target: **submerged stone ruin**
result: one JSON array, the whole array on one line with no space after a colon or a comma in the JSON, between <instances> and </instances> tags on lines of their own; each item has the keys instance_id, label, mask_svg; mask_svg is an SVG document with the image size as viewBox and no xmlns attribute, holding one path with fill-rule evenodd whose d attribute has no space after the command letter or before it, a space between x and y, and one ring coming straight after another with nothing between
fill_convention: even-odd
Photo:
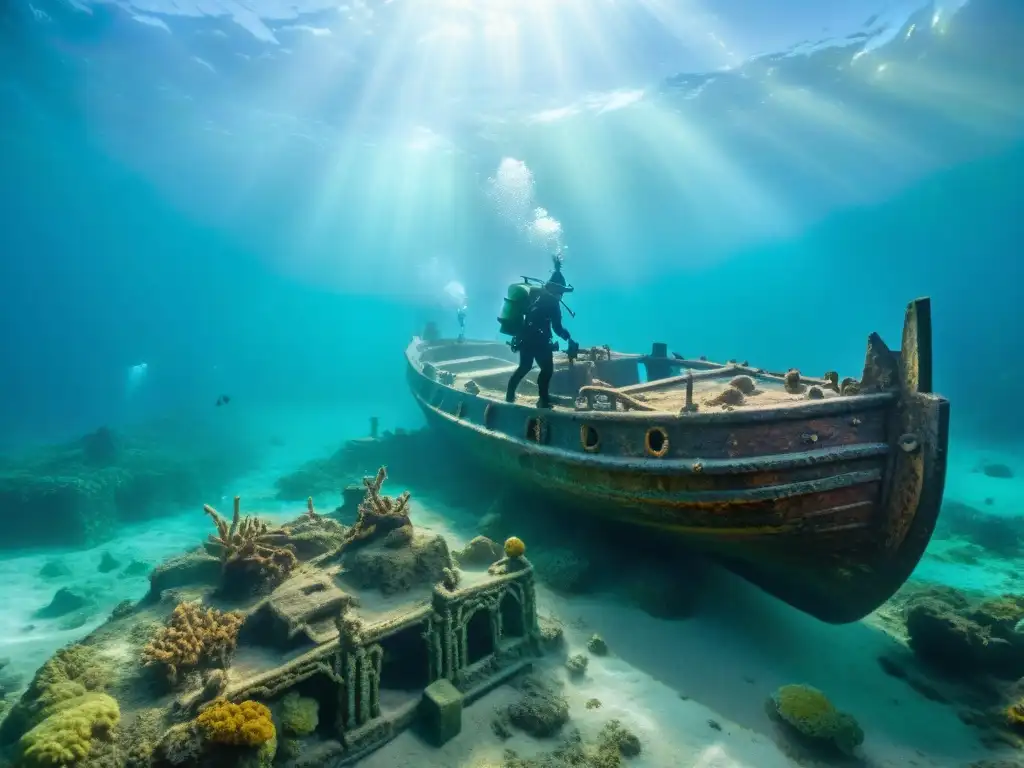
<instances>
[{"instance_id":1,"label":"submerged stone ruin","mask_svg":"<svg viewBox=\"0 0 1024 768\"><path fill-rule=\"evenodd\" d=\"M412 725L437 746L460 733L462 708L529 666L541 649L533 572L520 541L511 539L505 555L491 564L454 564L443 536L415 529L409 516L409 493L393 498L383 495L384 468L366 480L356 523L348 527L316 512L310 500L305 514L279 529L243 514L237 497L230 522L207 506L216 530L202 547L159 566L152 574L150 594L136 606L120 606L106 623L79 644L60 650L37 674L29 688L0 725L0 749L16 766L38 766L339 766L351 764Z\"/></svg>"}]
</instances>

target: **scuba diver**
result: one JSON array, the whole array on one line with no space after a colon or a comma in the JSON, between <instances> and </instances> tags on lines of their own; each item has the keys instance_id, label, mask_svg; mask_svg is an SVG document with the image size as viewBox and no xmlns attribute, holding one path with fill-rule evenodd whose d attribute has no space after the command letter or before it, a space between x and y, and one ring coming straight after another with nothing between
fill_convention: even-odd
<instances>
[{"instance_id":1,"label":"scuba diver","mask_svg":"<svg viewBox=\"0 0 1024 768\"><path fill-rule=\"evenodd\" d=\"M467 307L464 305L458 309L457 314L458 323L460 328L458 338L458 342L462 344L465 340L465 326Z\"/></svg>"},{"instance_id":2,"label":"scuba diver","mask_svg":"<svg viewBox=\"0 0 1024 768\"><path fill-rule=\"evenodd\" d=\"M548 281L531 296L530 304L526 309L522 329L513 340L513 351L519 348L520 364L509 380L506 396L506 402L515 402L516 389L536 362L539 369L538 381L539 395L537 406L541 408L553 408L548 391L554 368L553 353L558 345L551 340L552 331L568 343L571 349L574 343L569 333L563 326L560 305L564 294L568 291L566 280L561 271L561 254L554 256L554 270Z\"/></svg>"}]
</instances>

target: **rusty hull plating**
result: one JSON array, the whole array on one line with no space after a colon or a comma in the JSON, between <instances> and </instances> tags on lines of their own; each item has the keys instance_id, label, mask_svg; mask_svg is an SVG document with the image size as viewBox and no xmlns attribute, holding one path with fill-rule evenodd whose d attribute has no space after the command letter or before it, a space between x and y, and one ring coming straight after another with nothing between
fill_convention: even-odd
<instances>
[{"instance_id":1,"label":"rusty hull plating","mask_svg":"<svg viewBox=\"0 0 1024 768\"><path fill-rule=\"evenodd\" d=\"M930 300L924 297L907 305L901 350L893 353L876 333L869 337L862 379L802 379L804 396L795 395L786 376L736 363L722 365L668 354L665 345L654 345L651 355L626 355L595 347L581 363L558 356L551 390L570 404L547 412L503 401L504 386L516 363L504 343L413 339L407 350L409 386L431 425L461 446L467 456L506 477L514 477L567 504L623 522L671 532L688 545L714 553L734 571L788 603L824 621L838 624L858 620L886 601L909 577L930 539L940 507L945 480L949 401L932 393ZM713 387L737 376L751 378L755 394L709 411L697 405L695 389ZM647 381L640 381L640 365L647 369Z\"/></svg>"}]
</instances>

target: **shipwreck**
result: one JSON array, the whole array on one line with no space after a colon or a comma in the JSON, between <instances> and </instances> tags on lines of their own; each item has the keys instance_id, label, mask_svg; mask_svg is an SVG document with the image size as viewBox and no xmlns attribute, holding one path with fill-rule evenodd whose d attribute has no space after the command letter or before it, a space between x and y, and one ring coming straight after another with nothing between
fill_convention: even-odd
<instances>
[{"instance_id":1,"label":"shipwreck","mask_svg":"<svg viewBox=\"0 0 1024 768\"><path fill-rule=\"evenodd\" d=\"M900 350L891 350L876 332L869 336L864 367L859 378L841 378L836 371L811 379L795 370L772 372L738 361L719 363L672 354L665 343L654 343L649 354L623 354L605 347L585 350L573 357L558 353L551 390L560 403L548 411L504 399L505 387L518 362L506 342L440 338L432 326L406 349L408 384L429 425L481 468L540 490L566 508L678 537L681 544L711 553L735 571L786 602L828 623L857 621L887 600L908 578L928 544L939 512L945 480L950 403L932 391L930 300L922 298L907 306ZM533 373L519 389L537 391Z\"/></svg>"}]
</instances>

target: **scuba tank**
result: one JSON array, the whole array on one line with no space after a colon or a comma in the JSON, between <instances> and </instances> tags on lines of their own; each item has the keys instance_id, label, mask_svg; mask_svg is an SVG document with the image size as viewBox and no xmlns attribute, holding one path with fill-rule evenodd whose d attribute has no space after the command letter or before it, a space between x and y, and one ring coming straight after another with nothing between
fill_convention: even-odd
<instances>
[{"instance_id":1,"label":"scuba tank","mask_svg":"<svg viewBox=\"0 0 1024 768\"><path fill-rule=\"evenodd\" d=\"M499 333L515 337L523 331L525 322L525 316L532 300L534 291L539 290L539 286L532 285L525 281L520 283L515 283L508 286L507 293L502 309L497 319L499 324Z\"/></svg>"}]
</instances>

